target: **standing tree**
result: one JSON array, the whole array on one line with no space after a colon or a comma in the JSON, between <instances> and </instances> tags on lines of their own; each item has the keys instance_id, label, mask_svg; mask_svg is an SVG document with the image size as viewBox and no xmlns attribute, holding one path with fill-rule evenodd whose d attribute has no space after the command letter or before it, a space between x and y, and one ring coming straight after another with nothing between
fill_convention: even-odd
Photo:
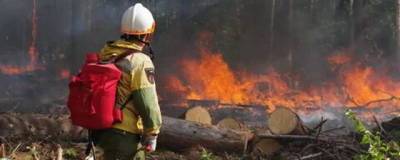
<instances>
[{"instance_id":1,"label":"standing tree","mask_svg":"<svg viewBox=\"0 0 400 160\"><path fill-rule=\"evenodd\" d=\"M396 0L396 42L397 40L396 45L396 54L397 60L400 60L400 0Z\"/></svg>"},{"instance_id":2,"label":"standing tree","mask_svg":"<svg viewBox=\"0 0 400 160\"><path fill-rule=\"evenodd\" d=\"M354 45L355 37L355 23L354 6L354 0L349 0L349 8L348 13L349 13L348 17L349 15L350 27L350 46L353 48L355 44Z\"/></svg>"},{"instance_id":3,"label":"standing tree","mask_svg":"<svg viewBox=\"0 0 400 160\"><path fill-rule=\"evenodd\" d=\"M275 11L276 1L274 0L272 0L271 9L270 25L270 46L269 48L271 53L273 52L274 38L274 25Z\"/></svg>"}]
</instances>

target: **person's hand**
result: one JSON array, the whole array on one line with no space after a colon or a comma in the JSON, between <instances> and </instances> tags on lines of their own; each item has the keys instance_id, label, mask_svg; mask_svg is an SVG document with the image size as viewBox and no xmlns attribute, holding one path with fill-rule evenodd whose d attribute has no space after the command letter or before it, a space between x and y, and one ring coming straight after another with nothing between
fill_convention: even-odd
<instances>
[{"instance_id":1,"label":"person's hand","mask_svg":"<svg viewBox=\"0 0 400 160\"><path fill-rule=\"evenodd\" d=\"M157 140L157 135L145 135L147 136L143 136L142 143L141 143L146 152L152 152L156 150Z\"/></svg>"}]
</instances>

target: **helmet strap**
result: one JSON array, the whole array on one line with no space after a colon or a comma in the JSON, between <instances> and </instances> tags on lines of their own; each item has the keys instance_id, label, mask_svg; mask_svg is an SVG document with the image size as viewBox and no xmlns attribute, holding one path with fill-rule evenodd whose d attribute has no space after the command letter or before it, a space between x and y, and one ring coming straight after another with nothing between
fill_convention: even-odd
<instances>
[{"instance_id":1,"label":"helmet strap","mask_svg":"<svg viewBox=\"0 0 400 160\"><path fill-rule=\"evenodd\" d=\"M155 56L154 52L151 46L150 42L143 41L143 40L137 37L136 36L136 40L138 40L140 42L145 44L146 47L147 45L149 53L148 54L152 61L153 59L154 61Z\"/></svg>"},{"instance_id":2,"label":"helmet strap","mask_svg":"<svg viewBox=\"0 0 400 160\"><path fill-rule=\"evenodd\" d=\"M146 45L144 46L147 46L148 50L147 56L148 54L149 56L153 61L155 57L154 55L155 55L150 43L151 42L146 41L145 38L146 40L146 35L136 36L124 34L124 35L121 36L121 38L127 41L132 41L130 42L136 41L140 42Z\"/></svg>"},{"instance_id":3,"label":"helmet strap","mask_svg":"<svg viewBox=\"0 0 400 160\"><path fill-rule=\"evenodd\" d=\"M150 43L147 43L147 44L149 51L149 55L152 61L153 60L155 59L155 55Z\"/></svg>"}]
</instances>

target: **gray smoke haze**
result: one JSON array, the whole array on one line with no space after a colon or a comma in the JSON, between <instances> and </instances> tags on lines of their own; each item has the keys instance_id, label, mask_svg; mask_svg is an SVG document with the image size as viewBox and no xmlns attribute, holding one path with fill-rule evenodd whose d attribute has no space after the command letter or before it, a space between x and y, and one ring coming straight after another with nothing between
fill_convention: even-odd
<instances>
[{"instance_id":1,"label":"gray smoke haze","mask_svg":"<svg viewBox=\"0 0 400 160\"><path fill-rule=\"evenodd\" d=\"M272 0L255 0L251 1L235 0L166 0L162 1L150 0L142 0L141 2L152 10L157 21L157 30L154 41L154 46L157 56L155 62L157 67L158 79L162 85L164 75L178 72L180 66L176 63L183 57L194 57L198 56L197 42L199 33L204 31L213 33L213 38L211 42L211 49L222 53L225 59L232 68L249 70L255 73L264 73L268 67L272 66L282 72L294 72L304 74L305 82L316 83L330 78L329 67L326 61L326 57L342 49L354 48L351 54L362 57L368 56L374 58L379 56L390 60L394 54L393 17L394 0L380 1L373 5L366 1L355 0L354 9L350 11L346 0L332 0L328 1L316 0L294 0L291 8L289 0L276 0L276 6L272 6ZM36 45L39 55L39 63L46 69L20 75L8 75L0 74L0 83L4 86L0 88L0 111L7 111L15 108L19 111L31 112L45 111L54 104L62 105L67 95L67 80L58 78L60 70L67 69L74 75L82 64L84 55L88 52L99 51L106 41L118 39L120 19L125 10L137 1L91 0L80 1L76 0L55 1L51 0L37 0L37 38ZM29 60L27 54L31 39L32 25L32 0L0 0L1 9L0 14L0 64L25 65ZM275 9L273 33L273 41L271 41L271 8ZM159 90L162 96L163 89L161 84ZM292 61L288 60L291 54Z\"/></svg>"}]
</instances>

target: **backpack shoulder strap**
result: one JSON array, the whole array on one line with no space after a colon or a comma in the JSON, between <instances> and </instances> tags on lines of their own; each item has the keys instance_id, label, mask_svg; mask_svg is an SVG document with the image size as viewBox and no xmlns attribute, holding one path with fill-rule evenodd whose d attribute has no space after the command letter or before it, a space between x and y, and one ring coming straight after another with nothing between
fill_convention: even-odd
<instances>
[{"instance_id":1,"label":"backpack shoulder strap","mask_svg":"<svg viewBox=\"0 0 400 160\"><path fill-rule=\"evenodd\" d=\"M139 50L129 49L122 54L114 59L112 63L115 63L132 54L138 51ZM129 102L130 101L133 99L133 94L131 93L122 105L120 109L123 110Z\"/></svg>"},{"instance_id":2,"label":"backpack shoulder strap","mask_svg":"<svg viewBox=\"0 0 400 160\"><path fill-rule=\"evenodd\" d=\"M134 53L138 51L137 50L131 49L127 49L125 52L118 56L114 58L113 59L112 63L115 63Z\"/></svg>"},{"instance_id":3,"label":"backpack shoulder strap","mask_svg":"<svg viewBox=\"0 0 400 160\"><path fill-rule=\"evenodd\" d=\"M134 53L139 51L137 50L132 49L128 49L120 55L118 56L116 56L106 61L99 61L100 64L106 64L115 63Z\"/></svg>"}]
</instances>

